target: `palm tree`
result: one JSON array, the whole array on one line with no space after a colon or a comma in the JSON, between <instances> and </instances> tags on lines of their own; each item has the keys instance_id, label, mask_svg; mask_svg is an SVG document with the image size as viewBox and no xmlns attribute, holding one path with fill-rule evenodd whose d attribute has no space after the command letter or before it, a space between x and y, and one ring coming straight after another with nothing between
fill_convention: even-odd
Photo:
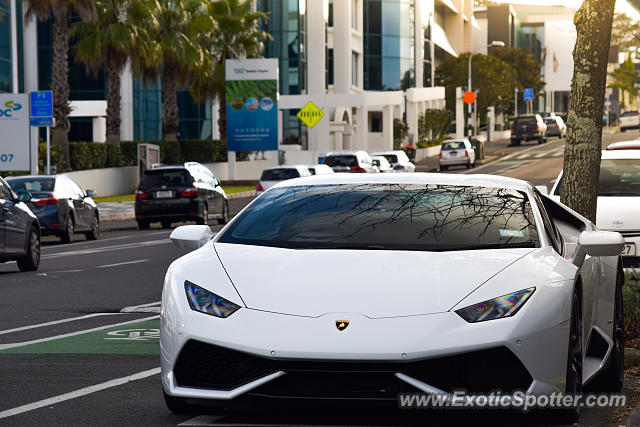
<instances>
[{"instance_id":1,"label":"palm tree","mask_svg":"<svg viewBox=\"0 0 640 427\"><path fill-rule=\"evenodd\" d=\"M628 99L630 105L633 103L632 99L635 99L636 95L636 84L638 80L635 70L634 64L630 56L620 65L620 66L608 75L614 80L606 87L613 88L619 88L622 93L621 100L621 107L625 108L624 95L626 93L630 94Z\"/></svg>"},{"instance_id":2,"label":"palm tree","mask_svg":"<svg viewBox=\"0 0 640 427\"><path fill-rule=\"evenodd\" d=\"M138 48L144 52L133 61L145 81L153 81L161 77L163 92L163 136L165 140L177 140L179 125L177 90L188 83L191 75L197 70L202 70L206 59L205 51L202 44L202 35L210 32L215 24L213 18L207 11L207 0L151 0L147 16L137 23L145 29L145 36L137 40Z\"/></svg>"},{"instance_id":3,"label":"palm tree","mask_svg":"<svg viewBox=\"0 0 640 427\"><path fill-rule=\"evenodd\" d=\"M197 99L204 97L217 97L219 101L219 118L218 122L222 139L226 139L226 106L225 83L225 60L245 57L252 58L259 57L264 49L263 40L271 39L270 35L264 31L260 30L260 21L269 18L266 13L253 11L251 0L219 0L208 4L209 13L214 17L216 24L210 33L201 35L201 43L208 47L210 54L205 57L204 67L194 74L191 89L192 96Z\"/></svg>"},{"instance_id":4,"label":"palm tree","mask_svg":"<svg viewBox=\"0 0 640 427\"><path fill-rule=\"evenodd\" d=\"M57 122L52 132L52 142L61 148L66 164L69 165L69 155L68 132L70 127L69 118L70 109L69 102L70 89L68 80L69 68L68 58L69 44L68 30L71 13L75 11L84 20L89 21L95 19L96 14L93 0L27 0L27 17L36 17L43 22L52 18L52 34L53 54L51 78L51 88L53 95L54 116Z\"/></svg>"},{"instance_id":5,"label":"palm tree","mask_svg":"<svg viewBox=\"0 0 640 427\"><path fill-rule=\"evenodd\" d=\"M85 64L87 71L96 74L106 65L107 79L107 142L116 144L120 143L121 103L120 91L121 85L121 73L134 49L136 39L141 36L139 27L132 23L146 14L147 6L145 2L137 0L98 0L95 4L97 19L91 22L82 21L72 24L70 28L70 36L77 41L73 48L76 61Z\"/></svg>"}]
</instances>

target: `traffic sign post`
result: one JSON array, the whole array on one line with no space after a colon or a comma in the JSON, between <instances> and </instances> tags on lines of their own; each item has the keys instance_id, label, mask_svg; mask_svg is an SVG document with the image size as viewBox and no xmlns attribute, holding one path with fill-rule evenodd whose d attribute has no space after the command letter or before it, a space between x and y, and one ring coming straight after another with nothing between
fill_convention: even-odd
<instances>
[{"instance_id":1,"label":"traffic sign post","mask_svg":"<svg viewBox=\"0 0 640 427\"><path fill-rule=\"evenodd\" d=\"M46 173L48 176L51 172L50 155L50 128L55 126L55 120L53 117L53 96L52 91L39 91L30 93L30 125L36 127L46 127L46 155L47 159L46 166Z\"/></svg>"},{"instance_id":2,"label":"traffic sign post","mask_svg":"<svg viewBox=\"0 0 640 427\"><path fill-rule=\"evenodd\" d=\"M533 88L525 88L523 92L523 99L527 104L527 108L529 113L532 113L532 103L534 99L534 92Z\"/></svg>"}]
</instances>

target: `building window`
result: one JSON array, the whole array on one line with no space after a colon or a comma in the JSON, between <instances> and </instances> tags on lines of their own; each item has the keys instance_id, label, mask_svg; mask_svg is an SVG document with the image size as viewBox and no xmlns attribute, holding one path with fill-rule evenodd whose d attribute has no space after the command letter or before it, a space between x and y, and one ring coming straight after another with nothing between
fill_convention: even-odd
<instances>
[{"instance_id":1,"label":"building window","mask_svg":"<svg viewBox=\"0 0 640 427\"><path fill-rule=\"evenodd\" d=\"M378 111L371 111L368 113L369 121L369 132L374 133L380 133L383 131L382 124L383 121L382 112Z\"/></svg>"},{"instance_id":2,"label":"building window","mask_svg":"<svg viewBox=\"0 0 640 427\"><path fill-rule=\"evenodd\" d=\"M328 25L329 27L333 27L334 26L333 22L334 16L333 9L334 11L333 4L333 0L329 0L328 5Z\"/></svg>"},{"instance_id":3,"label":"building window","mask_svg":"<svg viewBox=\"0 0 640 427\"><path fill-rule=\"evenodd\" d=\"M358 54L354 52L352 52L352 73L351 82L352 86L357 87L358 87Z\"/></svg>"},{"instance_id":4,"label":"building window","mask_svg":"<svg viewBox=\"0 0 640 427\"><path fill-rule=\"evenodd\" d=\"M333 85L334 83L334 50L332 49L327 49L327 59L326 64L327 70L326 77L327 85Z\"/></svg>"},{"instance_id":5,"label":"building window","mask_svg":"<svg viewBox=\"0 0 640 427\"><path fill-rule=\"evenodd\" d=\"M357 30L359 29L358 20L358 0L352 0L352 28Z\"/></svg>"}]
</instances>

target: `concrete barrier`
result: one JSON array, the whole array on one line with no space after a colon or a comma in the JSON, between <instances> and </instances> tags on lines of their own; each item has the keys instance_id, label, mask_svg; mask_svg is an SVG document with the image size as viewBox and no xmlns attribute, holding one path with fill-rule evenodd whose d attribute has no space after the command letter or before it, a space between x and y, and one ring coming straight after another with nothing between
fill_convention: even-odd
<instances>
[{"instance_id":1,"label":"concrete barrier","mask_svg":"<svg viewBox=\"0 0 640 427\"><path fill-rule=\"evenodd\" d=\"M138 168L135 165L130 167L97 169L64 173L79 184L83 190L90 189L96 191L97 196L106 196L128 194L133 193L138 186L139 180Z\"/></svg>"}]
</instances>

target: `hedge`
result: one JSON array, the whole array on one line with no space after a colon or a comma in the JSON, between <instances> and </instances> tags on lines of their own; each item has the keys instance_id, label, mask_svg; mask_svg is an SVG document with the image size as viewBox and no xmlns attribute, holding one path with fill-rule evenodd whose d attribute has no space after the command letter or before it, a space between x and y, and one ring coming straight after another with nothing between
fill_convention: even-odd
<instances>
[{"instance_id":1,"label":"hedge","mask_svg":"<svg viewBox=\"0 0 640 427\"><path fill-rule=\"evenodd\" d=\"M161 163L168 164L179 164L189 161L204 163L223 162L227 161L227 151L225 141L213 140L193 140L188 139L177 141L122 141L119 146L114 144L85 142L69 142L71 170L83 170L110 167L135 166L137 161L137 145L144 143L154 144L160 146ZM237 159L242 160L248 158L249 152L237 153ZM52 161L52 164L62 164L61 160Z\"/></svg>"}]
</instances>

